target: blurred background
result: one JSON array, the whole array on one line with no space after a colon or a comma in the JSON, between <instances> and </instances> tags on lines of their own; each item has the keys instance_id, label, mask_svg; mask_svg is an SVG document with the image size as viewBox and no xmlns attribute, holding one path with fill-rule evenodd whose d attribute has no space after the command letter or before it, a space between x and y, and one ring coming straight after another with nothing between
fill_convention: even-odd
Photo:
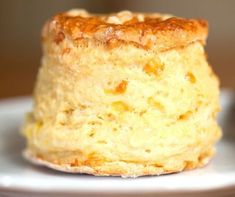
<instances>
[{"instance_id":1,"label":"blurred background","mask_svg":"<svg viewBox=\"0 0 235 197\"><path fill-rule=\"evenodd\" d=\"M169 13L183 17L200 18L204 18L208 20L210 25L210 31L207 46L207 52L209 56L209 60L215 71L221 80L221 87L235 89L235 25L234 21L235 17L235 1L231 0L178 0L173 1L171 0L39 0L1 0L0 3L0 98L4 98L23 95L30 95L32 92L37 71L40 64L41 51L40 40L40 31L45 21L56 13L73 8L84 8L92 12L98 13L103 12L105 13L128 9L132 11L157 12Z\"/></svg>"}]
</instances>

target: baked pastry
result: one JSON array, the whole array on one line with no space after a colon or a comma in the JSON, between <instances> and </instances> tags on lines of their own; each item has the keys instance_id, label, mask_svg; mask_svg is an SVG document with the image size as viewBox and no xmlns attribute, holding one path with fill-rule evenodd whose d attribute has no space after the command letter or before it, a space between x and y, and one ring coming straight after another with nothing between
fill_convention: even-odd
<instances>
[{"instance_id":1,"label":"baked pastry","mask_svg":"<svg viewBox=\"0 0 235 197\"><path fill-rule=\"evenodd\" d=\"M27 147L25 155L29 160L58 170L77 173L86 173L96 175L108 175L128 177L134 177L146 175L157 175L191 169L203 166L207 163L214 153L214 145L221 135L221 131L216 121L216 116L219 109L219 84L217 78L208 64L204 49L208 29L206 20L186 19L159 14L153 14L133 13L126 11L108 15L93 15L83 10L72 10L57 15L45 24L42 34L43 50L42 65L39 72L34 93L34 104L33 111L28 114L23 129L23 133L27 139Z\"/></svg>"}]
</instances>

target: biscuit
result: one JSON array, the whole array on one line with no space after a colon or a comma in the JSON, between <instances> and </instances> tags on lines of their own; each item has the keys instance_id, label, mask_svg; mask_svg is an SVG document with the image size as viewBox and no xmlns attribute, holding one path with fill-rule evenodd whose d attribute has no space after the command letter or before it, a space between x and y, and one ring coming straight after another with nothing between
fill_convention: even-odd
<instances>
[{"instance_id":1,"label":"biscuit","mask_svg":"<svg viewBox=\"0 0 235 197\"><path fill-rule=\"evenodd\" d=\"M220 108L219 103L219 81L207 61L204 49L208 30L207 22L203 20L187 19L155 13L150 14L134 13L127 11L106 15L94 15L82 10L75 9L55 16L45 24L42 33L43 56L34 92L34 104L32 112L28 113L23 128L23 134L27 139L26 158L32 162L58 170L77 173L86 173L100 176L107 175L129 177L166 174L204 166L213 155L215 144L221 136L221 131L216 121L216 116Z\"/></svg>"}]
</instances>

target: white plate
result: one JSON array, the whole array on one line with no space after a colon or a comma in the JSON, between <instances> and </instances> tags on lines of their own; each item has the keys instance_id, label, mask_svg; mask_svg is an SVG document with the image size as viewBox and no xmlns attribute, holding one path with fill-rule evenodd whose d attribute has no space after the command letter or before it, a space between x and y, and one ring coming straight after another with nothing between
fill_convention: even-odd
<instances>
[{"instance_id":1,"label":"white plate","mask_svg":"<svg viewBox=\"0 0 235 197\"><path fill-rule=\"evenodd\" d=\"M170 175L143 177L134 179L125 179L118 177L96 177L88 175L70 174L55 171L42 167L32 165L23 159L21 154L25 145L24 139L20 136L19 132L25 112L30 110L32 101L28 98L19 98L0 101L0 196L61 196L101 196L123 196L124 194L129 196L153 196L157 195L164 196L193 196L197 195L204 196L208 196L208 194L215 196L235 196L235 96L231 91L223 90L221 98L223 110L220 114L219 121L223 128L224 136L217 146L217 153L213 160L204 168Z\"/></svg>"}]
</instances>

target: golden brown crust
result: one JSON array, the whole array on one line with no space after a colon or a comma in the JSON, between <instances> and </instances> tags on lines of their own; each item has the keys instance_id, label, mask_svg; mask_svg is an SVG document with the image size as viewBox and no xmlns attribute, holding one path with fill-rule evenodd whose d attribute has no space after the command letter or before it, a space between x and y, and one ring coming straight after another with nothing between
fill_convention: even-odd
<instances>
[{"instance_id":1,"label":"golden brown crust","mask_svg":"<svg viewBox=\"0 0 235 197\"><path fill-rule=\"evenodd\" d=\"M53 33L54 41L58 44L66 37L70 38L77 42L91 39L102 43L110 47L116 47L122 44L134 44L139 47L143 47L149 49L153 49L157 51L162 51L176 47L184 46L193 42L198 41L205 43L207 35L208 27L206 20L186 19L158 14L150 14L132 13L128 11L125 11L113 14L105 15L93 15L83 10L72 10L72 11L59 14L53 17L46 25L43 32L43 38L47 38L48 34Z\"/></svg>"}]
</instances>

